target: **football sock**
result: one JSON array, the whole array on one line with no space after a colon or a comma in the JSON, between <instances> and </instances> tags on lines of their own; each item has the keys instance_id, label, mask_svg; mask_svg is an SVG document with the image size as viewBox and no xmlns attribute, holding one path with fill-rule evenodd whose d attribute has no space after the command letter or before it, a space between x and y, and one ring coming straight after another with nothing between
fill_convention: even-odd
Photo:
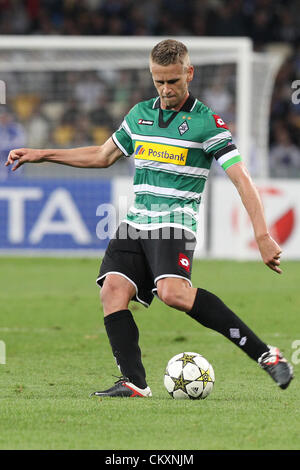
<instances>
[{"instance_id":1,"label":"football sock","mask_svg":"<svg viewBox=\"0 0 300 470\"><path fill-rule=\"evenodd\" d=\"M217 296L203 289L199 288L198 287L193 307L190 312L185 312L190 316L206 327L214 330L222 334L243 350L246 354L256 361L265 352L269 350L268 346L257 337L240 318L235 315Z\"/></svg>"},{"instance_id":2,"label":"football sock","mask_svg":"<svg viewBox=\"0 0 300 470\"><path fill-rule=\"evenodd\" d=\"M139 336L139 332L137 326L131 313L129 310L120 310L104 317L104 322L107 334L111 345L112 351L122 375L126 377L139 388L143 388L147 387L145 370L141 360L141 351L138 344Z\"/></svg>"}]
</instances>

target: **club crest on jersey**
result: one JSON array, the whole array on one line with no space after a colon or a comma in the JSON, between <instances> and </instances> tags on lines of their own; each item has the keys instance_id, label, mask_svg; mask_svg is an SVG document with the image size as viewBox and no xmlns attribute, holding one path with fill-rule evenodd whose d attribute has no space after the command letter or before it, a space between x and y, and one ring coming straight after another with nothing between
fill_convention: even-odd
<instances>
[{"instance_id":1,"label":"club crest on jersey","mask_svg":"<svg viewBox=\"0 0 300 470\"><path fill-rule=\"evenodd\" d=\"M149 120L139 119L138 122L139 125L148 125L152 126L154 122L155 121Z\"/></svg>"},{"instance_id":2,"label":"club crest on jersey","mask_svg":"<svg viewBox=\"0 0 300 470\"><path fill-rule=\"evenodd\" d=\"M190 272L190 262L189 258L185 255L181 253L179 253L178 264L179 266L183 268L188 272Z\"/></svg>"},{"instance_id":3,"label":"club crest on jersey","mask_svg":"<svg viewBox=\"0 0 300 470\"><path fill-rule=\"evenodd\" d=\"M189 127L186 121L184 121L178 128L180 135L182 135L189 130Z\"/></svg>"}]
</instances>

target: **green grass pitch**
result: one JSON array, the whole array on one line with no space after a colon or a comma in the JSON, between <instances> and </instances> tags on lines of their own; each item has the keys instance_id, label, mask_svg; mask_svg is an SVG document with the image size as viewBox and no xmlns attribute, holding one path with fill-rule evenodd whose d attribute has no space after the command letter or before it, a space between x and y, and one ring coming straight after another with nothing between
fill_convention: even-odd
<instances>
[{"instance_id":1,"label":"green grass pitch","mask_svg":"<svg viewBox=\"0 0 300 470\"><path fill-rule=\"evenodd\" d=\"M274 274L260 262L194 261L193 285L208 289L218 295L267 343L278 346L294 365L295 377L287 391L280 390L267 374L229 341L216 333L199 325L185 314L167 307L156 298L148 310L132 302L131 307L140 331L140 341L149 384L153 393L152 399L101 399L88 397L91 392L111 386L118 371L113 360L103 324L103 316L95 282L99 261L94 259L53 259L0 257L0 339L6 345L6 364L0 364L0 449L53 449L176 450L299 449L300 421L300 393L299 380L300 346L294 341L300 340L300 262L282 262L283 275ZM165 365L172 356L183 351L196 351L205 356L213 365L217 380L212 394L206 400L173 400L164 389L163 376Z\"/></svg>"}]
</instances>

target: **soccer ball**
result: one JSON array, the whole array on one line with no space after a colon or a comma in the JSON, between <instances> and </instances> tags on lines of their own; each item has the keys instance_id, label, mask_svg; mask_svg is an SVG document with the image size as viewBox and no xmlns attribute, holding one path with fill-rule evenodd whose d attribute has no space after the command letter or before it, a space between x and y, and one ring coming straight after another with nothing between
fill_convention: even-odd
<instances>
[{"instance_id":1,"label":"soccer ball","mask_svg":"<svg viewBox=\"0 0 300 470\"><path fill-rule=\"evenodd\" d=\"M167 365L164 377L164 385L171 396L175 399L204 399L210 394L214 386L215 378L213 367L211 365L204 357L197 353L189 352L183 352L172 357L169 361Z\"/></svg>"}]
</instances>

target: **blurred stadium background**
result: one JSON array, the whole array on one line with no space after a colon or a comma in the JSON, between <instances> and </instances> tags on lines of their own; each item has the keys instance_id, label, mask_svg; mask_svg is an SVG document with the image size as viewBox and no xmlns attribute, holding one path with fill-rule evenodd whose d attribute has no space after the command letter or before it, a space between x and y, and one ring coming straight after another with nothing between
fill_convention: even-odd
<instances>
[{"instance_id":1,"label":"blurred stadium background","mask_svg":"<svg viewBox=\"0 0 300 470\"><path fill-rule=\"evenodd\" d=\"M128 403L89 400L89 392L110 387L113 374L117 373L100 313L95 279L101 254L106 247L114 224L124 213L132 197L133 161L124 158L106 170L77 169L54 164L26 165L13 174L4 164L10 149L25 146L39 148L65 148L101 144L120 124L125 114L137 101L152 97L155 92L147 64L150 47L161 38L176 37L187 42L197 71L190 90L197 98L213 108L228 124L261 193L271 231L283 249L283 276L275 276L260 262L247 262L260 259L248 221L234 186L214 164L201 207L197 255L206 259L193 263L193 283L216 293L268 343L278 345L294 366L299 365L299 262L285 262L300 258L300 1L294 0L0 0L0 366L1 413L0 424L0 449L152 449L248 449L299 449L299 387L296 382L282 395L266 374L222 336L216 340L215 331L194 328L189 319L155 299L148 314L138 305L131 305L142 335L140 341L147 376L155 399ZM216 373L215 393L204 404L194 401L173 403L163 387L163 370L169 358L183 350L200 352L211 361Z\"/></svg>"},{"instance_id":2,"label":"blurred stadium background","mask_svg":"<svg viewBox=\"0 0 300 470\"><path fill-rule=\"evenodd\" d=\"M296 91L300 86L300 4L295 0L209 0L193 1L147 0L140 2L129 0L86 0L79 2L71 0L0 0L0 79L6 90L6 101L0 105L0 253L93 255L104 251L111 233L110 218L121 215L109 213L109 203L122 213L131 199L130 187L134 169L132 161L124 158L107 170L78 170L58 165L25 165L19 172L13 173L3 165L10 149L19 147L52 148L99 145L113 133L129 109L138 101L152 97L154 90L147 65L150 43L155 44L160 38L177 37L193 44L192 59L196 66L196 76L191 88L192 93L216 112L227 122L241 149L262 196L272 233L282 246L287 259L300 259L300 222L298 202L300 195L300 93ZM236 192L215 165L212 170L215 176L207 187L202 211L197 256L220 258L257 259L258 255L249 224L238 203ZM97 236L99 224L105 227L106 238ZM243 53L243 41L239 38L247 38L247 58Z\"/></svg>"}]
</instances>

